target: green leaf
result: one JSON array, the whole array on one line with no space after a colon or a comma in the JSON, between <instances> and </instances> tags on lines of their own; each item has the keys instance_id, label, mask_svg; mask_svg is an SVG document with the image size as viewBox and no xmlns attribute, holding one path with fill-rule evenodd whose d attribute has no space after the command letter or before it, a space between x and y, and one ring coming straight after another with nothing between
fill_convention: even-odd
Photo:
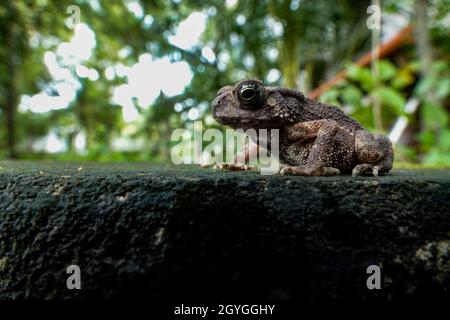
<instances>
[{"instance_id":1,"label":"green leaf","mask_svg":"<svg viewBox=\"0 0 450 320\"><path fill-rule=\"evenodd\" d=\"M431 68L435 73L445 72L449 67L448 63L444 61L439 60L434 62L433 61Z\"/></svg>"},{"instance_id":2,"label":"green leaf","mask_svg":"<svg viewBox=\"0 0 450 320\"><path fill-rule=\"evenodd\" d=\"M374 80L370 70L366 68L362 68L356 65L353 64L349 66L347 70L347 74L348 78L359 83L364 90L369 91L374 87Z\"/></svg>"},{"instance_id":3,"label":"green leaf","mask_svg":"<svg viewBox=\"0 0 450 320\"><path fill-rule=\"evenodd\" d=\"M439 82L437 86L436 93L436 94L439 99L443 99L447 97L450 93L450 77Z\"/></svg>"},{"instance_id":4,"label":"green leaf","mask_svg":"<svg viewBox=\"0 0 450 320\"><path fill-rule=\"evenodd\" d=\"M338 105L339 103L338 99L339 95L339 91L335 89L330 89L320 96L320 101L326 103Z\"/></svg>"},{"instance_id":5,"label":"green leaf","mask_svg":"<svg viewBox=\"0 0 450 320\"><path fill-rule=\"evenodd\" d=\"M423 132L422 132L417 135L418 139L421 143L422 146L421 147L426 151L435 144L436 138L432 131L425 131Z\"/></svg>"},{"instance_id":6,"label":"green leaf","mask_svg":"<svg viewBox=\"0 0 450 320\"><path fill-rule=\"evenodd\" d=\"M345 102L356 107L362 106L361 105L362 98L362 94L361 92L357 87L353 86L348 86L342 90L342 97L344 101Z\"/></svg>"},{"instance_id":7,"label":"green leaf","mask_svg":"<svg viewBox=\"0 0 450 320\"><path fill-rule=\"evenodd\" d=\"M450 131L449 129L445 129L441 132L439 146L448 152L450 152Z\"/></svg>"},{"instance_id":8,"label":"green leaf","mask_svg":"<svg viewBox=\"0 0 450 320\"><path fill-rule=\"evenodd\" d=\"M403 89L408 86L414 83L415 79L414 75L412 73L410 68L403 68L399 70L399 71L392 80L391 83L392 87L399 90Z\"/></svg>"},{"instance_id":9,"label":"green leaf","mask_svg":"<svg viewBox=\"0 0 450 320\"><path fill-rule=\"evenodd\" d=\"M405 113L404 108L406 103L406 99L402 96L400 92L392 88L384 86L377 87L373 92L381 101L385 105L391 108L397 115L401 115Z\"/></svg>"},{"instance_id":10,"label":"green leaf","mask_svg":"<svg viewBox=\"0 0 450 320\"><path fill-rule=\"evenodd\" d=\"M382 81L387 81L393 78L397 73L397 69L394 64L387 60L381 60L380 62L379 60L378 66L379 70L380 78Z\"/></svg>"},{"instance_id":11,"label":"green leaf","mask_svg":"<svg viewBox=\"0 0 450 320\"><path fill-rule=\"evenodd\" d=\"M419 80L419 81L415 89L415 92L417 96L421 97L425 97L427 91L428 91L435 86L436 78L434 77L428 76L430 77L425 77Z\"/></svg>"},{"instance_id":12,"label":"green leaf","mask_svg":"<svg viewBox=\"0 0 450 320\"><path fill-rule=\"evenodd\" d=\"M446 126L448 122L447 114L440 105L432 103L428 101L425 101L422 108L422 114L425 125L428 128L434 129L438 129L442 128Z\"/></svg>"},{"instance_id":13,"label":"green leaf","mask_svg":"<svg viewBox=\"0 0 450 320\"><path fill-rule=\"evenodd\" d=\"M420 61L416 60L412 60L408 65L411 69L411 71L416 72L418 72L420 69Z\"/></svg>"},{"instance_id":14,"label":"green leaf","mask_svg":"<svg viewBox=\"0 0 450 320\"><path fill-rule=\"evenodd\" d=\"M424 158L424 164L433 165L442 165L447 166L450 162L450 153L443 151L437 150L433 150L433 151L427 154Z\"/></svg>"}]
</instances>

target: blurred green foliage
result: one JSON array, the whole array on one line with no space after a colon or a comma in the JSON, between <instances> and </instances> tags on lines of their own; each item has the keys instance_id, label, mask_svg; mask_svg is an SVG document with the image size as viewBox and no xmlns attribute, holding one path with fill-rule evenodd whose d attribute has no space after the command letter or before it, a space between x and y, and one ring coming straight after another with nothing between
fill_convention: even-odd
<instances>
[{"instance_id":1,"label":"blurred green foliage","mask_svg":"<svg viewBox=\"0 0 450 320\"><path fill-rule=\"evenodd\" d=\"M429 27L434 53L434 61L427 76L420 74L420 62L415 45L405 45L396 56L379 62L377 76L368 68L362 68L349 63L371 49L371 32L366 26L368 0L340 0L331 2L326 0L254 0L229 2L224 1L172 0L4 0L0 7L0 157L45 158L65 160L124 161L131 160L165 162L170 159L170 136L174 129L193 126L187 115L191 109L197 109L206 127L223 128L211 119L209 104L221 86L234 83L244 78L259 78L268 84L296 87L307 93L346 67L348 77L322 96L321 100L338 105L370 129L387 134L399 117L406 116L410 124L397 148L400 161L439 165L450 165L449 95L450 90L448 24L449 0L429 0ZM62 42L70 40L74 32L66 26L67 8L71 5L79 5L81 12L81 22L87 24L95 33L96 45L90 58L82 64L99 72L99 79L79 78L73 65L58 61L80 84L75 98L67 108L41 113L18 110L22 95L31 96L43 91L53 91L56 83L43 61L46 52L54 52ZM181 94L174 96L160 95L151 105L145 106L133 101L140 119L130 124L123 121L122 106L114 104L111 98L114 87L128 83L128 78L118 76L112 79L105 76L106 68L120 64L131 68L145 52L154 57L169 57L171 61L186 61L193 74L192 80ZM197 11L206 14L206 28L197 44L190 49L180 48L169 40L181 23L192 13ZM64 140L68 152L56 154L36 153L31 146L51 132ZM413 0L395 1L382 1L383 12L397 14L414 23ZM112 148L113 140L124 136L141 141L139 150L117 151ZM421 100L418 112L405 114L405 104L412 96ZM75 140L80 132L86 136L85 152L76 151ZM207 59L201 52L207 46L214 52L215 59ZM140 15L129 10L130 3L136 3L143 11ZM373 111L376 100L380 104L381 117ZM434 92L432 100L427 96L430 91Z\"/></svg>"},{"instance_id":2,"label":"blurred green foliage","mask_svg":"<svg viewBox=\"0 0 450 320\"><path fill-rule=\"evenodd\" d=\"M409 123L418 128L417 132L412 133L416 143L409 146L400 144L397 152L401 160L408 162L419 162L431 165L450 165L450 132L448 106L446 110L445 103L450 99L450 61L435 61L430 67L431 72L429 76L418 79L418 71L420 62L416 60L411 60L399 68L388 60L380 60L378 66L379 73L378 77L374 77L370 68L363 68L353 64L349 65L347 69L348 73L347 78L321 96L322 101L340 106L372 131L386 134L400 116L406 116ZM408 97L418 97L421 106L418 113L408 113L405 109ZM373 105L376 98L380 102L382 110L382 127L377 128L374 121ZM433 101L426 98L426 93L430 90L435 92L437 100Z\"/></svg>"}]
</instances>

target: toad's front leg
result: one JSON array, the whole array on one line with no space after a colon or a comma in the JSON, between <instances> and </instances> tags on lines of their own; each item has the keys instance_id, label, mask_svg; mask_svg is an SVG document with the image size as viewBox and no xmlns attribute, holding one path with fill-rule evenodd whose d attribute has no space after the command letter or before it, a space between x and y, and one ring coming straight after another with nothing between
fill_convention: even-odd
<instances>
[{"instance_id":1,"label":"toad's front leg","mask_svg":"<svg viewBox=\"0 0 450 320\"><path fill-rule=\"evenodd\" d=\"M308 176L318 176L335 175L340 173L338 169L326 166L325 160L326 156L333 152L334 140L336 134L339 129L339 125L335 120L329 119L323 119L321 120L303 122L296 124L289 129L288 134L289 142L298 143L307 140L314 139L314 143L309 153L307 160L306 165L296 166L283 166L280 171L281 175L290 174Z\"/></svg>"},{"instance_id":2,"label":"toad's front leg","mask_svg":"<svg viewBox=\"0 0 450 320\"><path fill-rule=\"evenodd\" d=\"M235 158L232 163L218 163L213 166L214 170L225 171L239 171L258 170L257 166L251 165L246 165L251 159L255 158L258 152L258 145L254 144L246 145L244 149L241 153L237 154Z\"/></svg>"},{"instance_id":3,"label":"toad's front leg","mask_svg":"<svg viewBox=\"0 0 450 320\"><path fill-rule=\"evenodd\" d=\"M255 166L243 164L225 163L218 163L213 166L213 169L221 171L240 171L257 170L257 167Z\"/></svg>"}]
</instances>

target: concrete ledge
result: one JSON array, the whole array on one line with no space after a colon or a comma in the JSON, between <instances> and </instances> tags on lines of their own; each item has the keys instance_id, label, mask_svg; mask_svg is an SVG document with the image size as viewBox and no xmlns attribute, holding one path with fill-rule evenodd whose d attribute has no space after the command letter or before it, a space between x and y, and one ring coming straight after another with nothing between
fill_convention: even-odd
<instances>
[{"instance_id":1,"label":"concrete ledge","mask_svg":"<svg viewBox=\"0 0 450 320\"><path fill-rule=\"evenodd\" d=\"M243 299L250 301L303 301L325 299L388 300L450 299L450 171L394 171L387 177L337 177L315 178L264 176L254 173L217 172L189 167L165 168L141 165L130 168L126 165L102 166L40 164L2 162L0 172L0 299L70 299L149 298L177 301L227 302ZM68 290L66 286L66 269L71 263L81 267L82 290ZM368 290L366 268L373 264L381 266L382 290Z\"/></svg>"}]
</instances>

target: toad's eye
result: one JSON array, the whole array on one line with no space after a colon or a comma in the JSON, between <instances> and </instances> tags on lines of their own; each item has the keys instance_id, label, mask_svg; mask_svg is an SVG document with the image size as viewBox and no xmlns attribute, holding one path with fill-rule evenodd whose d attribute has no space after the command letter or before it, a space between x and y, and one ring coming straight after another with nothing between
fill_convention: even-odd
<instances>
[{"instance_id":1,"label":"toad's eye","mask_svg":"<svg viewBox=\"0 0 450 320\"><path fill-rule=\"evenodd\" d=\"M262 105L263 99L263 91L260 86L256 83L244 83L238 88L237 93L237 97L238 99L244 106L249 108L254 109Z\"/></svg>"}]
</instances>

